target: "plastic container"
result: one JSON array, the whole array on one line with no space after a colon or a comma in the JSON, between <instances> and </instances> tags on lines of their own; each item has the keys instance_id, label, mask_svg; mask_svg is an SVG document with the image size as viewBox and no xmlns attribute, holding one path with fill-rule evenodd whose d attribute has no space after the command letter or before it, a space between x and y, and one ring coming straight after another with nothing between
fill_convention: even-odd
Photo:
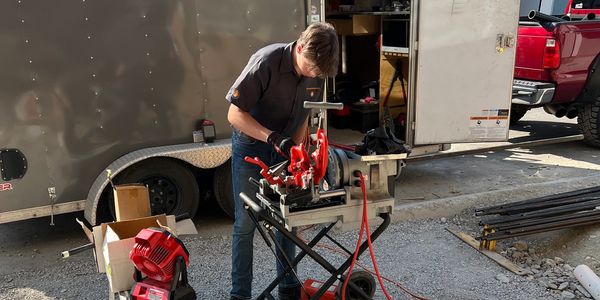
<instances>
[{"instance_id":1,"label":"plastic container","mask_svg":"<svg viewBox=\"0 0 600 300\"><path fill-rule=\"evenodd\" d=\"M371 129L375 128L379 126L379 104L375 103L370 103L368 104L359 102L351 105L351 128L364 133Z\"/></svg>"}]
</instances>

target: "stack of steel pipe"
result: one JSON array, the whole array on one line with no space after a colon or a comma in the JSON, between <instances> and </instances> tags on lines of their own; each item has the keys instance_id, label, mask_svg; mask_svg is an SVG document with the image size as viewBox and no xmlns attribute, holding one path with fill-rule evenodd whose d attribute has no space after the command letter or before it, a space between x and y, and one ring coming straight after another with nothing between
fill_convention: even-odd
<instances>
[{"instance_id":1,"label":"stack of steel pipe","mask_svg":"<svg viewBox=\"0 0 600 300\"><path fill-rule=\"evenodd\" d=\"M476 215L480 216L489 215L497 215L481 221L479 225L484 226L484 232L479 239L491 241L561 229L600 223L600 186L552 195L521 201L494 206L476 209Z\"/></svg>"}]
</instances>

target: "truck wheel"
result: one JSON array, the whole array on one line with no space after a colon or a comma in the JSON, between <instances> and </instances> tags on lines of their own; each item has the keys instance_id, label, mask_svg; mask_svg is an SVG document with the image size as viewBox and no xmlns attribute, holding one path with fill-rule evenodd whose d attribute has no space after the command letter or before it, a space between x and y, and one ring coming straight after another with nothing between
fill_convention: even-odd
<instances>
[{"instance_id":1,"label":"truck wheel","mask_svg":"<svg viewBox=\"0 0 600 300\"><path fill-rule=\"evenodd\" d=\"M213 180L213 191L214 191L216 200L219 206L229 217L233 219L235 215L234 201L233 196L232 186L231 165L231 160L228 160L227 162L220 166L215 169Z\"/></svg>"},{"instance_id":2,"label":"truck wheel","mask_svg":"<svg viewBox=\"0 0 600 300\"><path fill-rule=\"evenodd\" d=\"M527 111L531 108L525 105L513 104L511 105L510 120L510 125L513 125L519 121L527 112Z\"/></svg>"},{"instance_id":3,"label":"truck wheel","mask_svg":"<svg viewBox=\"0 0 600 300\"><path fill-rule=\"evenodd\" d=\"M584 142L595 147L600 147L600 131L599 133L600 125L599 113L600 111L600 97L592 103L584 104L582 108L578 110L578 116L577 120L584 137Z\"/></svg>"},{"instance_id":4,"label":"truck wheel","mask_svg":"<svg viewBox=\"0 0 600 300\"><path fill-rule=\"evenodd\" d=\"M349 281L353 283L359 287L368 295L372 300L375 293L376 287L376 283L375 279L369 272L361 270L356 270L358 271L353 271L350 277ZM350 300L354 300L363 299L359 295L354 292L348 287L346 287L346 299ZM337 299L341 299L341 295L339 295ZM341 293L341 287L340 290Z\"/></svg>"},{"instance_id":5,"label":"truck wheel","mask_svg":"<svg viewBox=\"0 0 600 300\"><path fill-rule=\"evenodd\" d=\"M188 214L190 219L196 214L199 204L199 188L194 175L188 167L183 163L172 159L160 158L150 158L130 167L118 175L115 179L115 184L136 183L143 183L148 187L150 199L151 211L152 215L163 214L161 213L176 215ZM114 217L114 203L112 200L112 193L110 193L109 205Z\"/></svg>"}]
</instances>

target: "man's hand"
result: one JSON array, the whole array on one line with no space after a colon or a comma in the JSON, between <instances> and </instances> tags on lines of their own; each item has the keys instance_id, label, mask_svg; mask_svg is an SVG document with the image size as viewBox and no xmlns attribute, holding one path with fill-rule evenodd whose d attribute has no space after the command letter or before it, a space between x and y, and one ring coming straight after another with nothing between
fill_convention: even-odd
<instances>
[{"instance_id":1,"label":"man's hand","mask_svg":"<svg viewBox=\"0 0 600 300\"><path fill-rule=\"evenodd\" d=\"M274 147L279 154L286 158L289 158L290 156L291 147L296 145L295 144L292 138L284 136L276 132L272 132L267 138L267 142Z\"/></svg>"}]
</instances>

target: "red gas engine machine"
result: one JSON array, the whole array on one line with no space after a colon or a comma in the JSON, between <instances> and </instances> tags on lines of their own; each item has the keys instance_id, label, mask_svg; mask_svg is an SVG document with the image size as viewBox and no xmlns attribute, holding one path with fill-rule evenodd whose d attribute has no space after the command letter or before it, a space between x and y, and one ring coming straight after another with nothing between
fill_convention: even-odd
<instances>
[{"instance_id":1,"label":"red gas engine machine","mask_svg":"<svg viewBox=\"0 0 600 300\"><path fill-rule=\"evenodd\" d=\"M182 242L167 230L160 228L148 228L140 231L135 238L135 243L133 248L130 253L130 258L135 266L135 270L134 277L136 282L131 289L131 299L150 300L186 300L196 299L196 293L188 283L187 272L187 266L189 263L189 253Z\"/></svg>"}]
</instances>

